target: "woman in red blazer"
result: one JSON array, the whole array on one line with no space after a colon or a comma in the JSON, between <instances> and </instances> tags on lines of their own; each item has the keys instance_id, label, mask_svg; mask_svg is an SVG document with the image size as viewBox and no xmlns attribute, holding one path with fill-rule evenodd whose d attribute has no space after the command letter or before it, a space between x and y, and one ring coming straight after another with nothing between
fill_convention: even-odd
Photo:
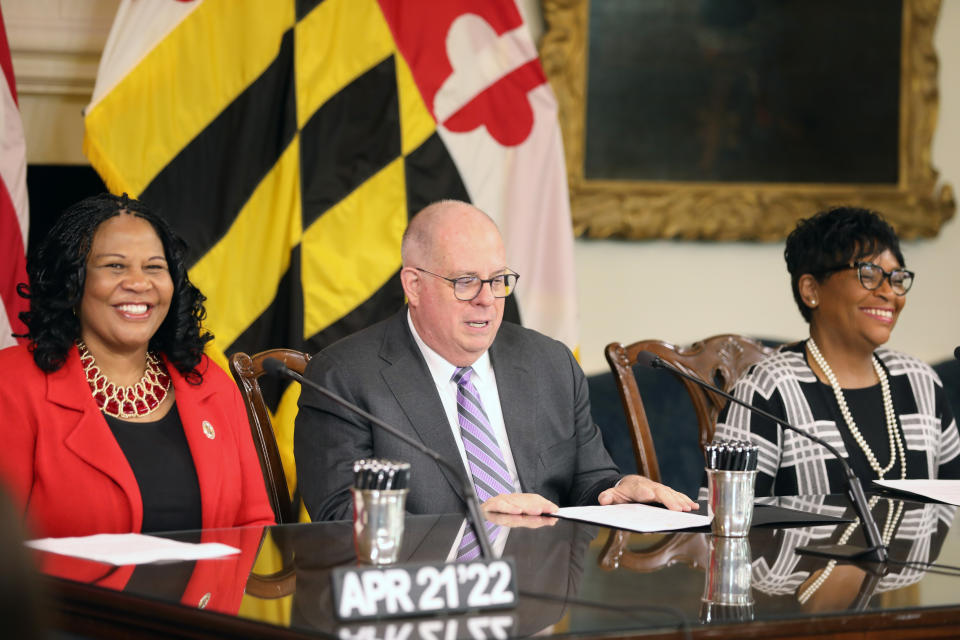
<instances>
[{"instance_id":1,"label":"woman in red blazer","mask_svg":"<svg viewBox=\"0 0 960 640\"><path fill-rule=\"evenodd\" d=\"M0 351L0 474L19 503L35 536L69 536L99 533L140 532L272 524L273 518L239 390L222 370L203 355L203 345L213 337L201 329L204 296L189 282L180 242L165 221L136 200L104 194L76 203L59 219L28 268L31 284L18 290L32 302L30 311L20 315L28 328L29 343Z\"/></svg>"}]
</instances>

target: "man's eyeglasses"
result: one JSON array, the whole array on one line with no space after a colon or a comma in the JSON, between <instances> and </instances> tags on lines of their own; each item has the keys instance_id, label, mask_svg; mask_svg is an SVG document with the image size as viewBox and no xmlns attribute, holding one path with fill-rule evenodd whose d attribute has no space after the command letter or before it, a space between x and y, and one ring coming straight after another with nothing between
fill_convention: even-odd
<instances>
[{"instance_id":1,"label":"man's eyeglasses","mask_svg":"<svg viewBox=\"0 0 960 640\"><path fill-rule=\"evenodd\" d=\"M499 298L504 298L512 294L514 288L519 275L511 272L498 275L488 279L482 279L476 276L464 276L456 278L448 278L415 266L417 271L445 280L453 285L454 294L457 299L463 301L471 301L479 295L484 284L489 283L494 297Z\"/></svg>"},{"instance_id":2,"label":"man's eyeglasses","mask_svg":"<svg viewBox=\"0 0 960 640\"><path fill-rule=\"evenodd\" d=\"M895 269L890 272L885 271L882 267L874 263L858 261L853 263L832 268L825 271L827 273L849 269L856 269L860 283L866 290L875 290L882 286L884 279L888 279L892 290L897 296L903 296L910 290L915 276L914 272L904 269Z\"/></svg>"}]
</instances>

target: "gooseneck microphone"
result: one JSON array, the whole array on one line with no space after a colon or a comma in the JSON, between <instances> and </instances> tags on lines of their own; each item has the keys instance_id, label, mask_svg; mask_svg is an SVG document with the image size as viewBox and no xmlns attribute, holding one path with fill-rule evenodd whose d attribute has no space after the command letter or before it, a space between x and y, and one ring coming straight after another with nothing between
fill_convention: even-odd
<instances>
[{"instance_id":1,"label":"gooseneck microphone","mask_svg":"<svg viewBox=\"0 0 960 640\"><path fill-rule=\"evenodd\" d=\"M664 361L661 357L649 352L642 352L637 356L636 363L654 368L665 369L727 399L792 431L824 447L842 464L846 478L846 493L863 525L868 548L864 549L850 545L830 545L799 547L796 552L846 560L863 560L883 563L887 561L888 555L876 522L872 516L859 479L847 462L833 446L822 439L804 430L794 426L782 419L741 400L711 384Z\"/></svg>"},{"instance_id":2,"label":"gooseneck microphone","mask_svg":"<svg viewBox=\"0 0 960 640\"><path fill-rule=\"evenodd\" d=\"M451 463L437 452L361 408L313 381L305 378L288 367L277 358L268 358L263 361L263 369L268 375L294 380L315 390L335 403L362 417L383 430L413 447L453 473L460 482L467 508L467 516L474 531L483 557L490 559L494 558L486 531L474 487L467 477L461 465Z\"/></svg>"}]
</instances>

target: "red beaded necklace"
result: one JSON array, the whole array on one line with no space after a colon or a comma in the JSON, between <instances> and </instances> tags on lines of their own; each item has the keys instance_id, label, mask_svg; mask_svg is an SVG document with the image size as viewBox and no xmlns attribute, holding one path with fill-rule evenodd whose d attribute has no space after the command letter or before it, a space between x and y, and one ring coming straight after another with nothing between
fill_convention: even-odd
<instances>
[{"instance_id":1,"label":"red beaded necklace","mask_svg":"<svg viewBox=\"0 0 960 640\"><path fill-rule=\"evenodd\" d=\"M155 411L163 401L169 390L171 380L163 365L155 355L147 352L146 369L141 379L132 386L120 386L109 381L95 363L95 359L82 340L77 340L77 345L85 376L97 406L108 415L123 419L146 416Z\"/></svg>"}]
</instances>

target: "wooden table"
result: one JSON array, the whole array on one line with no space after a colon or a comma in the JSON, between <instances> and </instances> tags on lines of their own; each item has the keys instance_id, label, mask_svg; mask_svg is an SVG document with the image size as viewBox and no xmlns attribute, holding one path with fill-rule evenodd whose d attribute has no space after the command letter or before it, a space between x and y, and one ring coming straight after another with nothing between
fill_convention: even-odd
<instances>
[{"instance_id":1,"label":"wooden table","mask_svg":"<svg viewBox=\"0 0 960 640\"><path fill-rule=\"evenodd\" d=\"M817 588L809 589L829 561L795 554L795 547L835 540L851 525L833 523L802 527L756 526L743 544L747 560L719 556L718 540L705 533L634 534L568 521L558 521L552 526L510 528L504 553L516 561L521 603L513 610L432 618L407 618L368 624L339 625L331 612L330 569L355 562L350 522L204 531L203 541L221 541L241 548L242 553L229 559L117 568L45 554L41 559L58 611L56 627L90 637L294 638L325 637L343 640L441 640L524 637L535 634L595 638L915 638L960 637L960 578L891 563L885 576L872 575L850 565L837 565ZM955 508L883 498L874 508L881 530L888 521L896 532L889 547L893 559L960 564L960 526L953 526ZM443 561L448 555L462 521L459 516L408 516L402 554L404 561ZM725 606L703 602L705 592L722 599L730 595L718 589L717 571L738 569L747 576L749 605ZM840 497L783 499L783 505L837 517L846 514ZM168 537L197 540L199 532L186 532ZM862 540L856 527L849 541ZM797 597L810 590L803 604Z\"/></svg>"}]
</instances>

